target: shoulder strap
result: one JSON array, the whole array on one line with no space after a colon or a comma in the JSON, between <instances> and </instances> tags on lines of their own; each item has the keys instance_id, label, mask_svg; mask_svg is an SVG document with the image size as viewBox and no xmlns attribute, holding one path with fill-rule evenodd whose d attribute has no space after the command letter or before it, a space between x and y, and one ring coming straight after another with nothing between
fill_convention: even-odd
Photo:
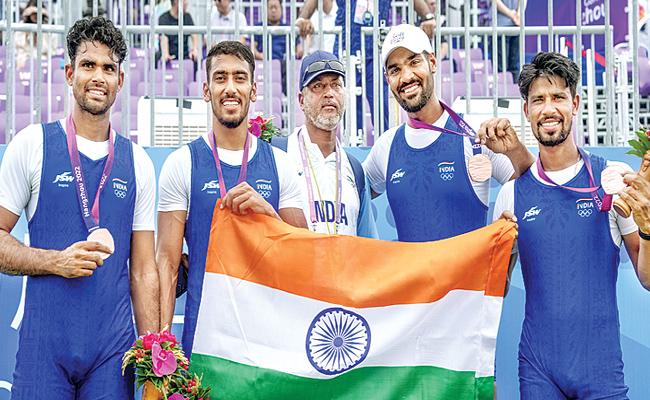
<instances>
[{"instance_id":1,"label":"shoulder strap","mask_svg":"<svg viewBox=\"0 0 650 400\"><path fill-rule=\"evenodd\" d=\"M284 151L287 152L288 142L288 136L273 136L271 139L271 145Z\"/></svg>"},{"instance_id":2,"label":"shoulder strap","mask_svg":"<svg viewBox=\"0 0 650 400\"><path fill-rule=\"evenodd\" d=\"M363 198L363 194L365 189L365 177L363 169L361 164L357 158L356 158L347 151L346 152L348 158L352 168L359 197L361 199Z\"/></svg>"}]
</instances>

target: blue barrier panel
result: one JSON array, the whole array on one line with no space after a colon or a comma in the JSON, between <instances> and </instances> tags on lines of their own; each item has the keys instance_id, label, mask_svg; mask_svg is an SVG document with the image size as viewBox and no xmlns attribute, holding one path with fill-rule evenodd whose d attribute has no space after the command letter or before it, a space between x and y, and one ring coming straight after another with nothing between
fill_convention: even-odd
<instances>
[{"instance_id":1,"label":"blue barrier panel","mask_svg":"<svg viewBox=\"0 0 650 400\"><path fill-rule=\"evenodd\" d=\"M621 328L621 340L625 365L626 382L630 388L629 397L633 399L650 398L650 382L648 375L650 364L650 294L643 289L638 281L627 254L622 249L618 285L618 299ZM517 350L521 325L523 318L525 293L520 269L518 264L513 273L512 285L505 302L497 344L498 398L509 400L518 398L517 362ZM20 277L0 275L0 370L0 400L8 400L17 346L18 330L21 319L20 304L24 279ZM378 225L380 237L385 240L396 240L393 217L387 205L386 196L381 196L373 201L372 209ZM634 168L639 168L639 159L624 154L627 148L593 148L593 152L612 160L618 160L626 162ZM164 160L173 150L168 148L151 148L146 150L154 162L157 177ZM19 221L12 234L22 241L27 231L27 225L23 215ZM185 303L184 297L177 302L176 311L176 319L181 322ZM490 196L490 217L498 189L498 184L493 181ZM352 148L351 152L360 159L365 159L369 149ZM179 335L182 328L181 323L175 323L173 327L173 332ZM5 149L3 144L0 148L0 161Z\"/></svg>"}]
</instances>

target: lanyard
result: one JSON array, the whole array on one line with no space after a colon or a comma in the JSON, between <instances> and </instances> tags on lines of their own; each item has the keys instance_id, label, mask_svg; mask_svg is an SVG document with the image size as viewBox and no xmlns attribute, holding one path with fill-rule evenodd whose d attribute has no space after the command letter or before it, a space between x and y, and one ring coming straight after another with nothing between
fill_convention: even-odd
<instances>
[{"instance_id":1,"label":"lanyard","mask_svg":"<svg viewBox=\"0 0 650 400\"><path fill-rule=\"evenodd\" d=\"M464 132L458 132L445 128L435 126L414 118L409 118L408 123L411 127L418 129L427 129L442 133L453 134L461 136L468 137L473 139L477 137L476 132L467 124L465 120L448 106L444 102L440 101L440 104L445 111L449 114L452 120ZM472 146L473 154L476 155L481 153L481 144L472 142Z\"/></svg>"},{"instance_id":2,"label":"lanyard","mask_svg":"<svg viewBox=\"0 0 650 400\"><path fill-rule=\"evenodd\" d=\"M77 196L83 219L88 231L91 232L99 227L99 220L100 216L99 205L99 198L113 167L114 155L113 133L109 122L108 155L91 209L89 209L89 202L88 193L82 168L76 138L77 132L71 114L66 119L66 132L67 145L75 179L75 185Z\"/></svg>"},{"instance_id":3,"label":"lanyard","mask_svg":"<svg viewBox=\"0 0 650 400\"><path fill-rule=\"evenodd\" d=\"M220 195L220 198L225 198L227 192L217 148L216 141L216 136L212 130L210 133L210 145L213 155L215 162L218 175ZM240 173L237 181L237 185L246 180L248 162L249 146L249 135L246 131L246 137L244 145L243 154L242 160L240 168Z\"/></svg>"},{"instance_id":4,"label":"lanyard","mask_svg":"<svg viewBox=\"0 0 650 400\"><path fill-rule=\"evenodd\" d=\"M311 167L311 160L307 152L306 145L306 141L303 135L303 130L301 129L298 133L299 148L304 172L307 185L308 198L310 213L310 219L315 228L317 221L311 175L313 171L317 187L319 191L319 200L321 204L321 207L324 211L325 209L315 173ZM341 212L342 187L341 176L341 151L339 143L337 138L335 146L336 168L336 172L337 190L335 202L335 231L337 231L337 225L340 224ZM325 217L326 223L327 221L327 217Z\"/></svg>"},{"instance_id":5,"label":"lanyard","mask_svg":"<svg viewBox=\"0 0 650 400\"><path fill-rule=\"evenodd\" d=\"M590 158L582 148L578 148L579 153L584 162L586 168L589 176L589 183L590 187L586 188L576 188L557 184L547 175L543 168L541 161L541 157L538 157L536 164L538 173L541 179L547 183L564 189L579 193L590 193L600 212L609 211L611 207L612 199L612 195L605 194L601 201L601 199L597 191L602 187L600 186L595 186L595 182L593 176L593 172Z\"/></svg>"}]
</instances>

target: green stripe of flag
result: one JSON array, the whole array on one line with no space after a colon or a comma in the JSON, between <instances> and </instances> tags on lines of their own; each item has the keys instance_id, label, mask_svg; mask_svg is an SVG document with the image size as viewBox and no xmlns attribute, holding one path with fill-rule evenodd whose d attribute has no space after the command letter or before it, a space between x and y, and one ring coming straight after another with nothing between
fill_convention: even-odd
<instances>
[{"instance_id":1,"label":"green stripe of flag","mask_svg":"<svg viewBox=\"0 0 650 400\"><path fill-rule=\"evenodd\" d=\"M387 399L486 400L493 400L493 377L475 378L475 372L459 372L431 366L403 367L368 367L358 368L330 379L316 379L297 376L269 369L254 367L211 356L192 354L191 370L203 376L203 383L212 387L211 399L250 399L279 400L302 399L316 400L323 399L345 399L356 400L365 399L380 400Z\"/></svg>"}]
</instances>

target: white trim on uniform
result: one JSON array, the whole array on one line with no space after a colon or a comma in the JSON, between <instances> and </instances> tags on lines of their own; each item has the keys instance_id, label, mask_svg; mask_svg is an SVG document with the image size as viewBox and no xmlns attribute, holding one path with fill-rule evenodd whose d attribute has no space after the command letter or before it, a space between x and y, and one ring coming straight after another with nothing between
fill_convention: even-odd
<instances>
[{"instance_id":1,"label":"white trim on uniform","mask_svg":"<svg viewBox=\"0 0 650 400\"><path fill-rule=\"evenodd\" d=\"M637 226L634 221L632 216L626 218L622 217L612 209L609 212L609 218L610 232L613 242L620 247L622 242L622 236L632 233L637 231ZM504 211L511 211L514 215L514 180L503 185L497 197L494 209L493 220L498 219ZM555 182L560 185L567 183L579 173L584 163L581 158L577 163L559 171L546 171L547 175ZM539 177L535 162L530 169L535 179L545 185L549 185ZM607 161L607 165L618 165L631 172L633 171L631 167L625 163L614 161Z\"/></svg>"},{"instance_id":2,"label":"white trim on uniform","mask_svg":"<svg viewBox=\"0 0 650 400\"><path fill-rule=\"evenodd\" d=\"M30 221L36 210L38 201L43 159L43 130L41 124L32 124L20 131L7 147L4 154L0 168L0 206L19 216L24 209L27 217ZM153 231L155 214L155 171L153 163L143 148L132 142L136 185L136 194L133 227L133 231ZM101 142L94 142L77 135L78 150L93 161L105 157L108 153L108 140ZM60 120L61 126L65 132L65 120Z\"/></svg>"},{"instance_id":3,"label":"white trim on uniform","mask_svg":"<svg viewBox=\"0 0 650 400\"><path fill-rule=\"evenodd\" d=\"M386 189L386 180L390 150L398 126L390 129L380 136L372 148L368 156L364 162L363 166L372 188L377 193L383 193ZM510 160L505 155L495 153L484 146L482 152L489 157L492 163L492 177L502 184L511 179L514 173L514 169ZM425 129L414 129L406 124L405 131L406 144L415 149L422 149L432 144L440 137L441 133ZM484 204L488 206L490 180L483 182L470 181L477 196ZM473 155L471 139L466 137L464 141L464 151L466 170L469 160ZM446 110L442 115L433 125L439 127L444 127L450 117Z\"/></svg>"},{"instance_id":4,"label":"white trim on uniform","mask_svg":"<svg viewBox=\"0 0 650 400\"><path fill-rule=\"evenodd\" d=\"M189 148L186 144L169 155L163 164L159 178L159 196L158 211L162 212L177 211L189 211L191 196L191 184L192 180L191 173L192 167L191 154ZM302 208L302 191L292 162L284 151L273 147L273 152L277 170L280 190L279 199L279 209L290 208ZM222 162L234 166L241 165L243 150L236 151L219 148L219 157ZM249 155L250 161L257 151L257 140L252 140ZM209 133L205 133L202 137L207 145L209 142Z\"/></svg>"}]
</instances>

